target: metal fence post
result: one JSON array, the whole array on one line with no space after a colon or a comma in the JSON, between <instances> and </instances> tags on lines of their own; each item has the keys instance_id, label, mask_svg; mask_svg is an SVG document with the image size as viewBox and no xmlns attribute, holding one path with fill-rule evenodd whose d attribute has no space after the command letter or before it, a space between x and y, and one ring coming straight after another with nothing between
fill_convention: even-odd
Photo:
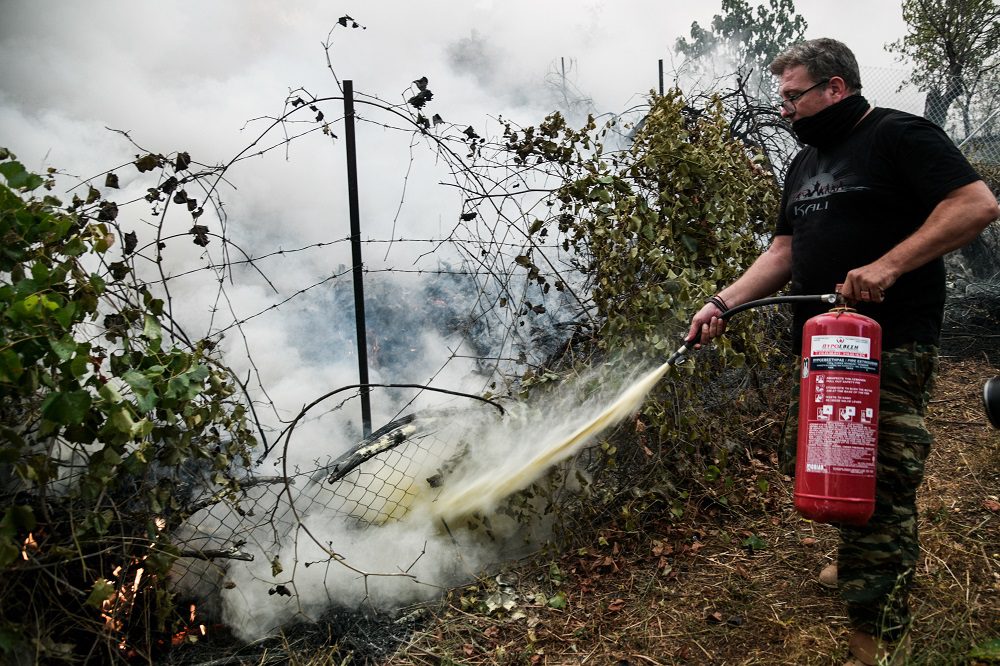
<instances>
[{"instance_id":1,"label":"metal fence post","mask_svg":"<svg viewBox=\"0 0 1000 666\"><path fill-rule=\"evenodd\" d=\"M366 329L361 247L358 193L353 86L352 80L344 80L344 89L345 132L352 255L354 295L359 372L359 383L363 385L360 390L363 435L366 439L371 433L371 413L368 371Z\"/></svg>"}]
</instances>

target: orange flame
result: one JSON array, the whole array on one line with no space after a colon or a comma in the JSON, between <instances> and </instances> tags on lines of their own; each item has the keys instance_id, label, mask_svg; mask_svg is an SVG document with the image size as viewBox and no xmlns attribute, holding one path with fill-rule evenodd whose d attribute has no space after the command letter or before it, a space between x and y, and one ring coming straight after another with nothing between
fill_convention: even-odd
<instances>
[{"instance_id":1,"label":"orange flame","mask_svg":"<svg viewBox=\"0 0 1000 666\"><path fill-rule=\"evenodd\" d=\"M26 562L29 559L28 554L28 550L38 550L38 544L33 535L33 533L29 533L27 537L23 543L21 551L22 557Z\"/></svg>"}]
</instances>

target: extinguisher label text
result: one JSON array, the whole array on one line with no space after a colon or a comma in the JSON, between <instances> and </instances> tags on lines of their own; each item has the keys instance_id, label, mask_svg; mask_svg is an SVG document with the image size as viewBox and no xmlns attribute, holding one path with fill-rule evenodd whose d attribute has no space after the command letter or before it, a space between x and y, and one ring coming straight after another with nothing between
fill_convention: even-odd
<instances>
[{"instance_id":1,"label":"extinguisher label text","mask_svg":"<svg viewBox=\"0 0 1000 666\"><path fill-rule=\"evenodd\" d=\"M854 423L831 421L830 422L809 424L809 443L806 462L806 471L811 472L874 477L876 466L876 429L870 426Z\"/></svg>"},{"instance_id":2,"label":"extinguisher label text","mask_svg":"<svg viewBox=\"0 0 1000 666\"><path fill-rule=\"evenodd\" d=\"M816 335L811 338L811 344L810 357L837 357L863 359L871 359L871 342L868 338L856 336L834 335Z\"/></svg>"},{"instance_id":3,"label":"extinguisher label text","mask_svg":"<svg viewBox=\"0 0 1000 666\"><path fill-rule=\"evenodd\" d=\"M812 370L837 370L851 372L857 372L875 374L879 374L879 361L872 359L866 359L846 357L820 357L811 359L810 363Z\"/></svg>"}]
</instances>

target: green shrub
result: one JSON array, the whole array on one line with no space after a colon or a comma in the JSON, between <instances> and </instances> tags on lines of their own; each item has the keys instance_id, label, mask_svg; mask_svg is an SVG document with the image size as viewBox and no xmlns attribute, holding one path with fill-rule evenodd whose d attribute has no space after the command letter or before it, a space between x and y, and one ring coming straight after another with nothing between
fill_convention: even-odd
<instances>
[{"instance_id":1,"label":"green shrub","mask_svg":"<svg viewBox=\"0 0 1000 666\"><path fill-rule=\"evenodd\" d=\"M511 147L520 162L549 161L563 166L563 184L553 192L551 216L528 227L540 244L544 236L564 238L563 249L575 252L579 269L589 280L596 321L594 339L603 360L646 364L662 362L680 345L693 314L713 294L740 275L756 259L769 241L781 195L765 159L731 136L730 124L720 102L698 110L688 105L678 91L656 98L641 124L631 132L627 148L611 153L602 142L617 128L615 121L598 131L592 120L579 131L570 129L558 114L512 138ZM658 385L647 401L637 426L645 451L659 451L658 461L679 480L711 470L719 478L726 454L718 452L718 418L704 419L705 396L714 394L733 408L739 399L739 382L720 383L722 368L742 368L744 378L766 365L773 335L752 324L759 315L749 312L735 321L734 333L718 340L715 351L695 354L693 363ZM652 467L633 440L628 448L637 465ZM541 273L531 256L517 258L522 265ZM627 447L604 446L620 458ZM633 474L628 483L641 483Z\"/></svg>"},{"instance_id":2,"label":"green shrub","mask_svg":"<svg viewBox=\"0 0 1000 666\"><path fill-rule=\"evenodd\" d=\"M211 345L200 343L187 350L170 341L162 303L140 280L131 280L130 247L123 241L121 262L110 261L110 249L118 240L112 225L118 207L94 191L67 207L48 193L55 181L28 172L6 149L0 153L0 238L0 569L0 654L3 660L92 658L102 661L134 654L149 655L156 646L156 635L171 631L171 604L164 577L177 553L167 536L187 515L181 482L199 477L217 486L220 493L235 487L232 471L247 464L253 439L229 374L210 354Z\"/></svg>"}]
</instances>

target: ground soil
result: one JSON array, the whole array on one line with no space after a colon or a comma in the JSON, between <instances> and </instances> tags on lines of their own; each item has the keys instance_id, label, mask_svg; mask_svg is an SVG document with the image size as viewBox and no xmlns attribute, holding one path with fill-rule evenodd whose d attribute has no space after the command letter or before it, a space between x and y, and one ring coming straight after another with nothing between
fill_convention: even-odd
<instances>
[{"instance_id":1,"label":"ground soil","mask_svg":"<svg viewBox=\"0 0 1000 666\"><path fill-rule=\"evenodd\" d=\"M711 493L690 499L680 520L667 510L633 519L623 516L578 537L565 552L541 554L451 593L385 662L389 664L716 664L721 665L840 664L846 659L847 621L836 592L819 586L816 574L836 556L835 529L803 520L792 510L790 481L778 473L772 459L752 456L738 482L746 487L739 509L713 502ZM994 663L984 657L970 660L969 651L1000 639L1000 433L989 426L980 403L983 382L998 371L986 361L945 359L927 421L936 439L919 498L922 553L913 593L912 664ZM318 663L346 663L335 659Z\"/></svg>"}]
</instances>

